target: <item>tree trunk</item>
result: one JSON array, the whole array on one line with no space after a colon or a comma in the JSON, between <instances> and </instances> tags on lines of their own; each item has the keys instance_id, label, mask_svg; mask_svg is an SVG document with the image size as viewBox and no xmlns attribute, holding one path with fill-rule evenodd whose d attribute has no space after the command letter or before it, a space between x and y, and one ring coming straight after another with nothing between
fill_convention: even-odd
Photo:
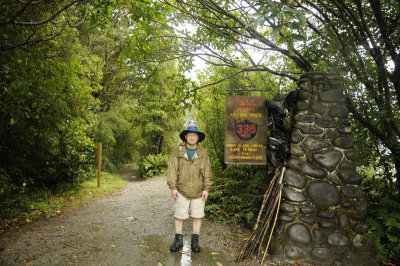
<instances>
[{"instance_id":1,"label":"tree trunk","mask_svg":"<svg viewBox=\"0 0 400 266\"><path fill-rule=\"evenodd\" d=\"M394 155L395 174L394 176L396 180L395 180L398 192L400 192L400 149L399 149L392 151Z\"/></svg>"}]
</instances>

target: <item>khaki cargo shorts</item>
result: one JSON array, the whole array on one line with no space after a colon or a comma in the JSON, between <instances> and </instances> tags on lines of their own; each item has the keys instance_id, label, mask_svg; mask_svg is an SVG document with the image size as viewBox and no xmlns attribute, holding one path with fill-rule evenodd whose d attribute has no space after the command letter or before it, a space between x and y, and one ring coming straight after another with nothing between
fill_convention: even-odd
<instances>
[{"instance_id":1,"label":"khaki cargo shorts","mask_svg":"<svg viewBox=\"0 0 400 266\"><path fill-rule=\"evenodd\" d=\"M190 216L193 218L202 218L206 215L204 213L205 201L202 197L195 199L189 199L185 198L182 194L179 193L177 199L176 199L174 204L175 212L174 217L178 219L182 219L183 220L189 218L189 208L190 210Z\"/></svg>"}]
</instances>

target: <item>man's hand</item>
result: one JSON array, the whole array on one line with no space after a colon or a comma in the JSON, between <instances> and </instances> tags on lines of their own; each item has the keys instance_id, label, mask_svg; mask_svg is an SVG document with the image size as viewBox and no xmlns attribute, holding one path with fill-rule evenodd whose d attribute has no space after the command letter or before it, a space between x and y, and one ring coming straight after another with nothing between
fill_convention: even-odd
<instances>
[{"instance_id":1,"label":"man's hand","mask_svg":"<svg viewBox=\"0 0 400 266\"><path fill-rule=\"evenodd\" d=\"M178 194L178 190L174 189L175 190L171 190L172 198L173 196L174 200L176 200L179 193Z\"/></svg>"},{"instance_id":2,"label":"man's hand","mask_svg":"<svg viewBox=\"0 0 400 266\"><path fill-rule=\"evenodd\" d=\"M209 192L204 190L202 193L202 198L205 200L207 200Z\"/></svg>"}]
</instances>

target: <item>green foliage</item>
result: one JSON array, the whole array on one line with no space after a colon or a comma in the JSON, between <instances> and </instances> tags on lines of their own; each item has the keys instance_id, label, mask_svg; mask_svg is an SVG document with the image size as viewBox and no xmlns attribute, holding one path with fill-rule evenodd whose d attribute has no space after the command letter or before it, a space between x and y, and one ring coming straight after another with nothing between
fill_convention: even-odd
<instances>
[{"instance_id":1,"label":"green foliage","mask_svg":"<svg viewBox=\"0 0 400 266\"><path fill-rule=\"evenodd\" d=\"M128 3L127 7L122 10L117 10L112 14L114 21L108 28L101 31L95 31L88 38L92 52L102 58L104 66L101 89L94 94L100 101L99 125L96 131L96 140L103 142L103 155L104 166L107 171L116 172L123 164L130 163L138 164L148 154L169 153L175 144L174 138L182 124L183 111L185 106L185 92L190 84L183 74L184 68L183 63L177 60L161 63L151 63L152 57L146 52L140 52L141 50L156 49L163 47L164 40L150 37L160 35L158 28L150 22L149 17L155 16L162 21L168 12L162 9L162 4L145 1L138 1L134 3Z\"/></svg>"},{"instance_id":2,"label":"green foliage","mask_svg":"<svg viewBox=\"0 0 400 266\"><path fill-rule=\"evenodd\" d=\"M167 135L176 135L181 128L185 105L183 103L184 99L180 98L182 94L190 85L189 81L180 73L182 70L181 66L177 60L162 64L149 64L146 70L152 73L148 78L140 80L142 86L135 93L138 102L133 111L137 114L141 114L135 117L135 122L141 135L136 143L138 151L143 155L150 154L169 153L173 147L164 147L164 140Z\"/></svg>"},{"instance_id":3,"label":"green foliage","mask_svg":"<svg viewBox=\"0 0 400 266\"><path fill-rule=\"evenodd\" d=\"M306 11L296 8L292 8L285 5L285 3L269 2L265 2L260 4L260 6L255 14L251 15L252 19L250 23L253 27L261 26L265 24L266 20L273 21L277 21L276 25L271 25L271 37L275 38L278 45L285 44L290 52L294 51L294 46L298 41L305 42L307 38L305 30L306 22Z\"/></svg>"},{"instance_id":4,"label":"green foliage","mask_svg":"<svg viewBox=\"0 0 400 266\"><path fill-rule=\"evenodd\" d=\"M213 175L214 184L210 193L205 210L208 215L215 221L227 221L235 223L244 223L250 226L255 223L263 198L266 189L267 189L270 178L267 173L267 167L259 167L239 165L229 165L224 172L219 175Z\"/></svg>"},{"instance_id":5,"label":"green foliage","mask_svg":"<svg viewBox=\"0 0 400 266\"><path fill-rule=\"evenodd\" d=\"M15 204L9 204L10 208L4 208L0 209L0 217L13 217L13 219L0 219L0 225L4 227L17 227L24 224L33 222L38 219L45 218L47 219L53 216L56 216L70 208L78 206L92 198L117 191L124 186L127 182L118 175L110 174L106 172L102 172L101 179L101 188L97 187L97 178L93 175L91 179L83 182L76 186L71 187L67 184L55 191L44 189L35 191L26 189L21 195L13 195L12 198L19 201L23 201L24 208ZM92 169L94 173L96 172L94 166Z\"/></svg>"},{"instance_id":6,"label":"green foliage","mask_svg":"<svg viewBox=\"0 0 400 266\"><path fill-rule=\"evenodd\" d=\"M368 208L368 216L367 221L369 225L372 238L374 240L378 255L379 260L383 263L390 263L399 264L400 262L400 211L400 199L399 194L394 184L390 184L385 182L374 174L364 177L363 188L367 192Z\"/></svg>"},{"instance_id":7,"label":"green foliage","mask_svg":"<svg viewBox=\"0 0 400 266\"><path fill-rule=\"evenodd\" d=\"M103 143L103 167L112 172L125 163L137 163L148 154L167 154L176 142L174 137L181 126L186 94L191 83L183 74L186 69L185 62L178 60L161 63L151 63L151 56L140 51L156 47L165 47L166 40L149 37L162 35L158 27L152 23L152 16L165 21L171 11L164 8L162 3L149 1L99 1L89 0L72 2L50 0L35 2L23 2L7 1L0 5L0 56L0 149L0 207L5 215L12 215L14 208L29 209L29 202L23 199L29 194L35 192L49 194L75 186L93 175L91 168L95 140Z\"/></svg>"},{"instance_id":8,"label":"green foliage","mask_svg":"<svg viewBox=\"0 0 400 266\"><path fill-rule=\"evenodd\" d=\"M91 94L92 88L89 81L83 73L91 74L91 70L82 65L83 58L78 54L67 56L64 52L65 48L56 40L46 47L52 49L45 54L41 47L33 49L29 53L22 51L14 51L2 54L0 65L0 85L2 89L0 93L2 101L0 102L1 122L0 136L1 158L0 166L12 180L10 186L14 186L17 191L21 191L23 182L30 188L50 187L56 188L60 182L77 182L86 178L87 166L93 159L93 128L95 121L89 109L93 101ZM83 49L76 40L64 41L63 45L68 43L75 49ZM97 58L85 57L86 62ZM51 60L45 57L52 55ZM8 197L5 193L1 197Z\"/></svg>"},{"instance_id":9,"label":"green foliage","mask_svg":"<svg viewBox=\"0 0 400 266\"><path fill-rule=\"evenodd\" d=\"M139 137L133 125L132 99L120 97L110 105L110 109L106 112L99 113L99 123L96 134L99 141L103 143L103 167L110 172L116 172L123 164L133 162L138 156L137 151L135 148L135 140Z\"/></svg>"},{"instance_id":10,"label":"green foliage","mask_svg":"<svg viewBox=\"0 0 400 266\"><path fill-rule=\"evenodd\" d=\"M167 155L157 154L150 154L145 157L142 160L139 165L138 178L142 178L144 179L155 176L156 175L164 174L166 172L168 164L168 157Z\"/></svg>"},{"instance_id":11,"label":"green foliage","mask_svg":"<svg viewBox=\"0 0 400 266\"><path fill-rule=\"evenodd\" d=\"M137 78L138 86L117 97L109 105L108 110L104 111L99 114L99 126L96 134L99 141L103 143L104 155L104 165L108 171L115 171L124 164L133 162L137 163L142 161L142 157L148 154L168 154L176 143L171 139L176 136L182 124L183 110L184 106L179 104L176 92L186 89L186 83L181 81L185 78L178 74L178 69L174 62L170 62L156 67L149 66L150 70L155 71L151 75L144 80Z\"/></svg>"},{"instance_id":12,"label":"green foliage","mask_svg":"<svg viewBox=\"0 0 400 266\"><path fill-rule=\"evenodd\" d=\"M93 176L91 166L94 157L93 148L94 129L97 124L95 113L98 103L93 95L102 89L101 81L103 63L99 57L91 53L81 41L78 29L74 26L94 23L96 19L92 14L107 15L110 10L101 8L109 4L98 5L95 1L81 1L74 4L51 0L25 3L12 1L3 2L0 6L0 32L2 36L0 43L0 175L0 216L13 216L18 210L30 210L29 195L46 195L71 188Z\"/></svg>"},{"instance_id":13,"label":"green foliage","mask_svg":"<svg viewBox=\"0 0 400 266\"><path fill-rule=\"evenodd\" d=\"M363 189L366 193L368 208L368 216L367 221L369 225L371 237L374 241L379 260L383 263L391 262L397 265L400 263L400 241L398 237L400 233L400 218L398 214L400 210L399 197L399 192L393 180L394 170L391 164L391 155L385 147L376 138L372 137L370 132L364 129L354 120L352 124L353 132L353 137L357 154L356 164L360 173L363 177Z\"/></svg>"}]
</instances>

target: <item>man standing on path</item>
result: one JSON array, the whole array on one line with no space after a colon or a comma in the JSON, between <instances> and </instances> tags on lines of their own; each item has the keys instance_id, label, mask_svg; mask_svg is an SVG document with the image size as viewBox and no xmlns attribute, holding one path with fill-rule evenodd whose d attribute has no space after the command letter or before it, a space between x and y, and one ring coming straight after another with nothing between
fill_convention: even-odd
<instances>
[{"instance_id":1,"label":"man standing on path","mask_svg":"<svg viewBox=\"0 0 400 266\"><path fill-rule=\"evenodd\" d=\"M207 151L198 144L205 139L205 134L199 131L197 126L191 124L188 128L180 133L180 137L183 142L172 153L168 167L167 176L167 183L171 191L172 196L175 201L174 205L175 211L174 217L175 233L175 239L169 251L175 252L179 250L183 247L183 237L182 233L183 221L189 217L189 208L190 210L190 215L193 219L193 233L191 239L191 247L193 252L200 252L199 237L202 219L204 216L205 201L207 200L209 190L212 184L212 176L211 167Z\"/></svg>"}]
</instances>

